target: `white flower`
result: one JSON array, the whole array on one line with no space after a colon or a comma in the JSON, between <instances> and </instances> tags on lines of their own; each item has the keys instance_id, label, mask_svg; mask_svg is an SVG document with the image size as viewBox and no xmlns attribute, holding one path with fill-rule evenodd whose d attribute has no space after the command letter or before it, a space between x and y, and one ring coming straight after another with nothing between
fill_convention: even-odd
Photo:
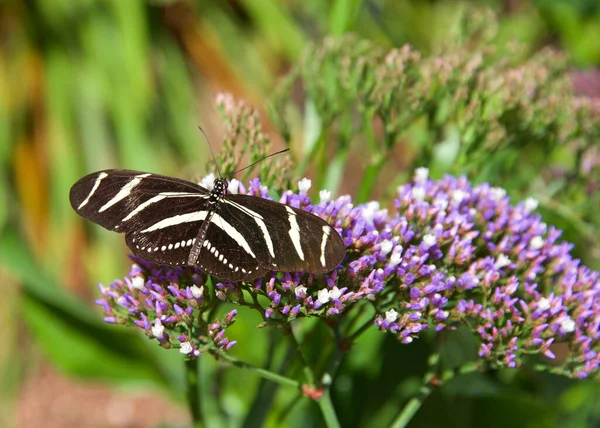
<instances>
[{"instance_id":1,"label":"white flower","mask_svg":"<svg viewBox=\"0 0 600 428\"><path fill-rule=\"evenodd\" d=\"M442 210L442 211L446 209L448 205L448 201L446 199L442 198L437 198L433 200L433 206L434 206L440 210Z\"/></svg>"},{"instance_id":2,"label":"white flower","mask_svg":"<svg viewBox=\"0 0 600 428\"><path fill-rule=\"evenodd\" d=\"M538 310L543 311L550 309L551 305L551 303L549 299L545 298L541 298L538 302Z\"/></svg>"},{"instance_id":3,"label":"white flower","mask_svg":"<svg viewBox=\"0 0 600 428\"><path fill-rule=\"evenodd\" d=\"M536 236L532 238L530 242L530 248L537 250L542 248L544 244L544 241L542 237L540 236Z\"/></svg>"},{"instance_id":4,"label":"white flower","mask_svg":"<svg viewBox=\"0 0 600 428\"><path fill-rule=\"evenodd\" d=\"M199 184L205 188L210 191L213 189L214 185L215 175L212 173L208 174L208 175L201 179Z\"/></svg>"},{"instance_id":5,"label":"white flower","mask_svg":"<svg viewBox=\"0 0 600 428\"><path fill-rule=\"evenodd\" d=\"M498 187L494 187L490 189L490 195L493 200L498 201L506 196L506 190L502 188Z\"/></svg>"},{"instance_id":6,"label":"white flower","mask_svg":"<svg viewBox=\"0 0 600 428\"><path fill-rule=\"evenodd\" d=\"M570 333L574 331L575 331L576 324L573 320L566 316L565 316L560 319L560 326L562 330L566 333Z\"/></svg>"},{"instance_id":7,"label":"white flower","mask_svg":"<svg viewBox=\"0 0 600 428\"><path fill-rule=\"evenodd\" d=\"M144 289L145 283L144 279L143 277L138 275L132 278L132 287L136 289L140 290Z\"/></svg>"},{"instance_id":8,"label":"white flower","mask_svg":"<svg viewBox=\"0 0 600 428\"><path fill-rule=\"evenodd\" d=\"M342 294L342 293L337 286L335 286L330 290L329 291L329 297L333 300L335 300L339 298Z\"/></svg>"},{"instance_id":9,"label":"white flower","mask_svg":"<svg viewBox=\"0 0 600 428\"><path fill-rule=\"evenodd\" d=\"M307 289L307 288L303 286L299 286L295 288L294 292L296 296L296 297L300 298L304 295L306 295Z\"/></svg>"},{"instance_id":10,"label":"white flower","mask_svg":"<svg viewBox=\"0 0 600 428\"><path fill-rule=\"evenodd\" d=\"M380 250L383 255L387 255L392 249L393 247L393 243L389 240L384 240L380 245Z\"/></svg>"},{"instance_id":11,"label":"white flower","mask_svg":"<svg viewBox=\"0 0 600 428\"><path fill-rule=\"evenodd\" d=\"M306 178L302 178L298 183L299 192L305 194L307 193L311 186L311 180Z\"/></svg>"},{"instance_id":12,"label":"white flower","mask_svg":"<svg viewBox=\"0 0 600 428\"><path fill-rule=\"evenodd\" d=\"M427 249L428 248L429 248L436 244L436 237L432 234L426 234L423 238L423 242Z\"/></svg>"},{"instance_id":13,"label":"white flower","mask_svg":"<svg viewBox=\"0 0 600 428\"><path fill-rule=\"evenodd\" d=\"M228 189L228 193L231 194L237 194L239 193L239 189L240 181L238 181L238 180L234 178L229 181Z\"/></svg>"},{"instance_id":14,"label":"white flower","mask_svg":"<svg viewBox=\"0 0 600 428\"><path fill-rule=\"evenodd\" d=\"M151 330L154 337L159 338L163 336L165 328L161 323L161 321L157 318L155 322L154 326L152 326Z\"/></svg>"},{"instance_id":15,"label":"white flower","mask_svg":"<svg viewBox=\"0 0 600 428\"><path fill-rule=\"evenodd\" d=\"M396 266L401 262L402 258L400 252L393 252L391 256L389 262L389 264L391 267Z\"/></svg>"},{"instance_id":16,"label":"white flower","mask_svg":"<svg viewBox=\"0 0 600 428\"><path fill-rule=\"evenodd\" d=\"M319 289L317 297L317 301L322 305L328 302L329 302L330 298L329 290L326 288L324 288L320 290Z\"/></svg>"},{"instance_id":17,"label":"white flower","mask_svg":"<svg viewBox=\"0 0 600 428\"><path fill-rule=\"evenodd\" d=\"M452 200L457 203L461 203L462 201L468 197L468 193L460 189L455 189L457 190L452 191L451 196Z\"/></svg>"},{"instance_id":18,"label":"white flower","mask_svg":"<svg viewBox=\"0 0 600 428\"><path fill-rule=\"evenodd\" d=\"M426 194L425 189L421 187L414 187L411 192L411 194L414 200L418 202L422 202L425 198Z\"/></svg>"},{"instance_id":19,"label":"white flower","mask_svg":"<svg viewBox=\"0 0 600 428\"><path fill-rule=\"evenodd\" d=\"M375 201L372 201L365 204L365 208L363 212L363 216L368 222L372 221L375 214L379 209L380 207L379 202Z\"/></svg>"},{"instance_id":20,"label":"white flower","mask_svg":"<svg viewBox=\"0 0 600 428\"><path fill-rule=\"evenodd\" d=\"M398 313L394 309L390 309L390 310L385 312L385 320L387 323L391 323L395 322L398 318Z\"/></svg>"},{"instance_id":21,"label":"white flower","mask_svg":"<svg viewBox=\"0 0 600 428\"><path fill-rule=\"evenodd\" d=\"M193 297L197 299L202 297L204 289L204 287L203 286L199 287L195 285L190 286L190 290L192 294Z\"/></svg>"},{"instance_id":22,"label":"white flower","mask_svg":"<svg viewBox=\"0 0 600 428\"><path fill-rule=\"evenodd\" d=\"M191 343L187 341L186 342L182 342L180 346L180 353L183 354L187 354L185 355L192 353L193 349Z\"/></svg>"},{"instance_id":23,"label":"white flower","mask_svg":"<svg viewBox=\"0 0 600 428\"><path fill-rule=\"evenodd\" d=\"M420 167L415 170L414 178L413 179L415 183L419 184L423 184L427 181L429 174L429 169L425 167Z\"/></svg>"},{"instance_id":24,"label":"white flower","mask_svg":"<svg viewBox=\"0 0 600 428\"><path fill-rule=\"evenodd\" d=\"M500 269L507 266L511 264L511 261L508 256L504 255L505 254L500 254L497 258L494 264L495 269Z\"/></svg>"},{"instance_id":25,"label":"white flower","mask_svg":"<svg viewBox=\"0 0 600 428\"><path fill-rule=\"evenodd\" d=\"M538 206L538 202L536 199L529 197L531 198L527 198L524 202L524 210L528 213L530 213L535 210Z\"/></svg>"},{"instance_id":26,"label":"white flower","mask_svg":"<svg viewBox=\"0 0 600 428\"><path fill-rule=\"evenodd\" d=\"M320 202L323 203L329 202L331 198L331 192L327 190L321 190L319 193L320 198Z\"/></svg>"}]
</instances>

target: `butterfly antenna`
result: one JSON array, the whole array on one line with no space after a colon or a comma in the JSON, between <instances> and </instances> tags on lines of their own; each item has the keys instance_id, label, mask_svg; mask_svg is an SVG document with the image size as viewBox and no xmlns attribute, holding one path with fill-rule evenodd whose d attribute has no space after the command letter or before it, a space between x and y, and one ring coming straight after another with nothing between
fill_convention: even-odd
<instances>
[{"instance_id":1,"label":"butterfly antenna","mask_svg":"<svg viewBox=\"0 0 600 428\"><path fill-rule=\"evenodd\" d=\"M211 146L210 141L207 135L200 125L198 128L200 131L204 136L208 144L211 155L215 164L216 169L220 179L222 176L217 161Z\"/></svg>"},{"instance_id":2,"label":"butterfly antenna","mask_svg":"<svg viewBox=\"0 0 600 428\"><path fill-rule=\"evenodd\" d=\"M287 148L271 154L270 154L258 160L247 166L236 171L232 174L232 177L239 172L243 171L250 168L260 162L270 157L286 152L290 150L291 149Z\"/></svg>"}]
</instances>

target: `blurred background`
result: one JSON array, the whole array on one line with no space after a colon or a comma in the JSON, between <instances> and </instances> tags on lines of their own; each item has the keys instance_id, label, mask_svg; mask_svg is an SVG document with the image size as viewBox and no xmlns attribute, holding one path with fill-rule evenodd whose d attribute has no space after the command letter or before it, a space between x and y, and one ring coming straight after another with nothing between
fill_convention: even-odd
<instances>
[{"instance_id":1,"label":"blurred background","mask_svg":"<svg viewBox=\"0 0 600 428\"><path fill-rule=\"evenodd\" d=\"M81 176L105 168L139 169L189 179L207 174L208 148L196 126L201 125L219 152L224 126L215 103L215 94L225 91L258 108L263 129L273 142L273 150L289 145L300 175L312 175L315 160L337 172L335 161L345 164L340 173L316 178L319 185L366 200L386 195L379 186L361 187L361 152L341 159L336 145L317 156L306 143L312 122L325 119L307 108L303 70L295 74L300 83L290 84L286 77L307 64L311 47L329 37L350 33L385 50L409 44L424 56L434 55L455 30L460 14L467 8L490 7L497 15L495 43L500 47L518 41L526 57L550 46L566 55L566 73L576 92L585 97L600 97L600 4L595 0L483 0L466 3L446 0L184 0L0 0L0 317L0 426L113 426L118 427L185 426L190 420L176 391L182 382L181 360L176 352L166 352L128 329L106 327L93 303L97 296L96 284L123 277L129 267L123 237L83 222L68 205L69 187ZM472 425L485 414L530 413L531 426L547 426L548 408L567 416L582 415L580 423L599 417L598 391L594 384L572 384L563 379L522 377L504 373L505 384L519 391L518 395L500 394L483 380L460 402ZM563 229L589 267L599 268L598 237L594 222L566 209L546 210L547 218ZM391 152L394 163L381 181L400 182L410 176L405 149ZM467 173L474 181L493 180L491 172L434 164L433 175ZM226 408L242 411L250 398L247 391L234 388L224 397ZM444 392L424 409L452 409L464 392ZM287 90L288 127L273 109L273 94L283 87ZM352 361L348 373L374 386L382 373L376 368L352 372ZM505 187L517 198L528 197L523 187L499 180L491 184ZM418 348L403 354L396 349L388 351L407 364L419 358ZM255 350L246 351L260 360L260 340ZM237 382L257 382L242 375ZM380 345L398 349L398 343ZM510 60L510 51L499 49ZM357 358L369 361L368 353ZM347 426L361 423L359 417ZM284 404L276 411L285 414ZM306 419L307 425L320 423Z\"/></svg>"}]
</instances>

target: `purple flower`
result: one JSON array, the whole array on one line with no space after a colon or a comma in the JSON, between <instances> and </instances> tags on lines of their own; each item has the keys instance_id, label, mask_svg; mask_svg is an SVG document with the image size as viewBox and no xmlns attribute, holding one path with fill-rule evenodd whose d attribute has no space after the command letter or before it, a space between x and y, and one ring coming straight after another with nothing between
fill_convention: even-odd
<instances>
[{"instance_id":1,"label":"purple flower","mask_svg":"<svg viewBox=\"0 0 600 428\"><path fill-rule=\"evenodd\" d=\"M236 320L235 310L213 320L206 319L216 305L228 302L258 310L265 320L261 326L288 323L299 317L340 317L361 302L373 305L377 314L373 322L380 330L393 333L401 343L410 343L426 330L453 329L460 325L468 325L481 341L479 355L493 366L519 367L527 354L540 354L553 359L551 344L565 342L571 351L563 371L575 377L598 376L600 360L600 291L599 274L585 267L570 255L572 244L559 241L562 232L541 222L541 217L533 212L538 205L532 198L512 206L505 190L485 184L472 186L466 178L448 176L438 181L429 180L426 169L418 169L414 181L399 188L391 210L383 208L376 202L354 205L348 195L331 200L331 195L321 192L319 203L313 204L307 194L311 183L305 180L299 183L300 192L284 191L280 200L324 218L337 229L347 247L347 254L341 265L325 275L315 275L293 272L273 273L250 283L206 282L206 275L194 267L176 268L154 265L135 258L129 277L100 288L103 297L96 302L104 309L107 322L136 325L164 346L176 345L190 358L212 350L228 351L236 342L226 338L227 328ZM268 189L254 178L246 188L239 182L237 191L268 198Z\"/></svg>"}]
</instances>

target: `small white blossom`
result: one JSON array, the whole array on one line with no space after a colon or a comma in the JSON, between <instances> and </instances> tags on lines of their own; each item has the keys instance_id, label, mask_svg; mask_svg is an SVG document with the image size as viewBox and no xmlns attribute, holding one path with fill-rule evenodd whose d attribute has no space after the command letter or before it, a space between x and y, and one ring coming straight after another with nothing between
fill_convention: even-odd
<instances>
[{"instance_id":1,"label":"small white blossom","mask_svg":"<svg viewBox=\"0 0 600 428\"><path fill-rule=\"evenodd\" d=\"M302 178L298 183L299 192L305 194L306 194L311 187L311 180L307 178Z\"/></svg>"},{"instance_id":2,"label":"small white blossom","mask_svg":"<svg viewBox=\"0 0 600 428\"><path fill-rule=\"evenodd\" d=\"M495 269L500 269L507 266L511 264L511 259L510 261L509 257L504 254L500 254L497 258L494 264Z\"/></svg>"},{"instance_id":3,"label":"small white blossom","mask_svg":"<svg viewBox=\"0 0 600 428\"><path fill-rule=\"evenodd\" d=\"M330 290L329 291L329 297L333 300L335 300L339 298L342 294L342 293L338 287L336 286L335 286Z\"/></svg>"},{"instance_id":4,"label":"small white blossom","mask_svg":"<svg viewBox=\"0 0 600 428\"><path fill-rule=\"evenodd\" d=\"M385 312L385 320L387 323L391 323L395 322L398 318L398 312L393 309L391 309Z\"/></svg>"},{"instance_id":5,"label":"small white blossom","mask_svg":"<svg viewBox=\"0 0 600 428\"><path fill-rule=\"evenodd\" d=\"M538 250L542 248L544 244L544 241L542 237L540 236L536 236L532 238L530 242L530 248L535 249L533 250Z\"/></svg>"},{"instance_id":6,"label":"small white blossom","mask_svg":"<svg viewBox=\"0 0 600 428\"><path fill-rule=\"evenodd\" d=\"M230 180L228 186L228 190L227 190L229 194L238 194L239 192L240 181L234 178Z\"/></svg>"},{"instance_id":7,"label":"small white blossom","mask_svg":"<svg viewBox=\"0 0 600 428\"><path fill-rule=\"evenodd\" d=\"M413 179L415 183L420 184L424 184L427 180L429 176L429 169L425 167L420 167L415 170L414 178Z\"/></svg>"},{"instance_id":8,"label":"small white blossom","mask_svg":"<svg viewBox=\"0 0 600 428\"><path fill-rule=\"evenodd\" d=\"M320 202L323 203L329 202L331 199L331 192L327 190L321 190L319 193L320 198Z\"/></svg>"},{"instance_id":9,"label":"small white blossom","mask_svg":"<svg viewBox=\"0 0 600 428\"><path fill-rule=\"evenodd\" d=\"M380 245L380 250L383 255L387 255L392 249L393 247L393 243L389 240L384 240Z\"/></svg>"},{"instance_id":10,"label":"small white blossom","mask_svg":"<svg viewBox=\"0 0 600 428\"><path fill-rule=\"evenodd\" d=\"M190 286L190 290L192 294L193 297L197 299L202 297L204 289L204 287L203 286L199 287L195 285Z\"/></svg>"},{"instance_id":11,"label":"small white blossom","mask_svg":"<svg viewBox=\"0 0 600 428\"><path fill-rule=\"evenodd\" d=\"M506 195L506 190L502 188L498 187L494 187L490 189L490 195L493 200L498 201L505 197Z\"/></svg>"},{"instance_id":12,"label":"small white blossom","mask_svg":"<svg viewBox=\"0 0 600 428\"><path fill-rule=\"evenodd\" d=\"M299 298L300 298L304 295L306 295L307 289L305 286L299 286L294 289L295 296Z\"/></svg>"},{"instance_id":13,"label":"small white blossom","mask_svg":"<svg viewBox=\"0 0 600 428\"><path fill-rule=\"evenodd\" d=\"M436 244L436 237L432 234L426 234L423 238L423 242L426 248L429 248Z\"/></svg>"},{"instance_id":14,"label":"small white blossom","mask_svg":"<svg viewBox=\"0 0 600 428\"><path fill-rule=\"evenodd\" d=\"M541 298L538 302L538 310L543 311L550 309L551 305L551 303L549 299L545 298Z\"/></svg>"},{"instance_id":15,"label":"small white blossom","mask_svg":"<svg viewBox=\"0 0 600 428\"><path fill-rule=\"evenodd\" d=\"M140 290L144 289L145 285L145 282L143 277L138 275L132 278L132 287L136 289Z\"/></svg>"},{"instance_id":16,"label":"small white blossom","mask_svg":"<svg viewBox=\"0 0 600 428\"><path fill-rule=\"evenodd\" d=\"M182 342L180 346L180 353L183 354L187 354L185 355L192 353L193 349L191 343L187 341L186 342Z\"/></svg>"},{"instance_id":17,"label":"small white blossom","mask_svg":"<svg viewBox=\"0 0 600 428\"><path fill-rule=\"evenodd\" d=\"M402 258L400 252L393 252L391 256L389 261L389 265L393 267L398 265L401 262Z\"/></svg>"},{"instance_id":18,"label":"small white blossom","mask_svg":"<svg viewBox=\"0 0 600 428\"><path fill-rule=\"evenodd\" d=\"M368 222L372 221L375 214L379 209L380 207L379 202L375 201L372 201L367 203L363 212L364 219L365 218Z\"/></svg>"},{"instance_id":19,"label":"small white blossom","mask_svg":"<svg viewBox=\"0 0 600 428\"><path fill-rule=\"evenodd\" d=\"M576 325L574 321L570 318L566 316L565 316L561 318L560 323L560 328L566 333L571 333L576 330L575 329Z\"/></svg>"},{"instance_id":20,"label":"small white blossom","mask_svg":"<svg viewBox=\"0 0 600 428\"><path fill-rule=\"evenodd\" d=\"M210 191L214 188L214 184L215 176L213 173L211 173L201 179L199 184L205 188Z\"/></svg>"},{"instance_id":21,"label":"small white blossom","mask_svg":"<svg viewBox=\"0 0 600 428\"><path fill-rule=\"evenodd\" d=\"M330 298L329 290L326 288L322 288L324 289L319 290L317 296L317 301L322 305L329 302Z\"/></svg>"},{"instance_id":22,"label":"small white blossom","mask_svg":"<svg viewBox=\"0 0 600 428\"><path fill-rule=\"evenodd\" d=\"M163 336L165 328L161 323L160 319L156 319L155 322L154 326L152 326L151 330L154 337L158 338Z\"/></svg>"},{"instance_id":23,"label":"small white blossom","mask_svg":"<svg viewBox=\"0 0 600 428\"><path fill-rule=\"evenodd\" d=\"M442 198L437 198L433 200L433 206L442 211L446 209L448 205L448 201L446 199Z\"/></svg>"},{"instance_id":24,"label":"small white blossom","mask_svg":"<svg viewBox=\"0 0 600 428\"><path fill-rule=\"evenodd\" d=\"M524 202L524 210L528 213L530 213L535 210L538 206L538 202L536 199L529 197L531 198L527 198Z\"/></svg>"},{"instance_id":25,"label":"small white blossom","mask_svg":"<svg viewBox=\"0 0 600 428\"><path fill-rule=\"evenodd\" d=\"M457 203L460 203L469 196L467 192L460 189L455 189L457 190L452 191L451 196L452 200Z\"/></svg>"},{"instance_id":26,"label":"small white blossom","mask_svg":"<svg viewBox=\"0 0 600 428\"><path fill-rule=\"evenodd\" d=\"M425 189L421 187L414 187L411 192L411 194L414 200L418 202L422 202L425 198L426 194Z\"/></svg>"}]
</instances>

